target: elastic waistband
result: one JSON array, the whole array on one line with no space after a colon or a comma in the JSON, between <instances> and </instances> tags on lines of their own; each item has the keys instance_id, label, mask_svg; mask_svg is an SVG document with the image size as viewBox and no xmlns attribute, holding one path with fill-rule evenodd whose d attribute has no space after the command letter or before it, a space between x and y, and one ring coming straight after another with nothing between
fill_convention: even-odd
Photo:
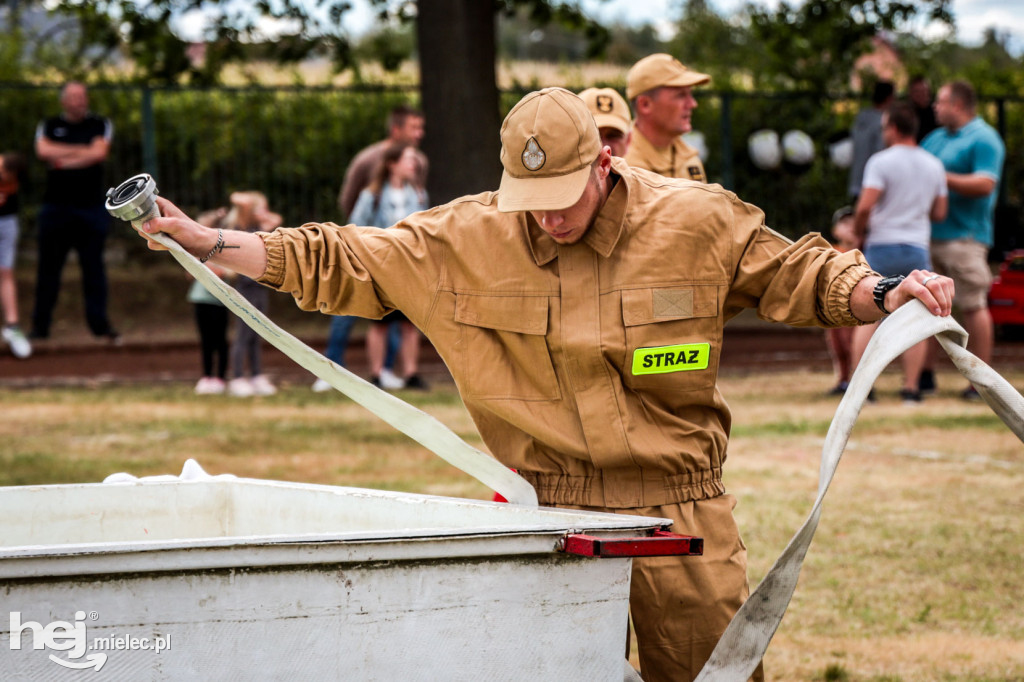
<instances>
[{"instance_id":1,"label":"elastic waistband","mask_svg":"<svg viewBox=\"0 0 1024 682\"><path fill-rule=\"evenodd\" d=\"M541 505L567 505L592 506L619 509L665 505L712 498L725 493L721 468L671 475L667 475L662 472L632 468L596 470L592 475L582 476L525 471L519 471L520 475L533 485Z\"/></svg>"}]
</instances>

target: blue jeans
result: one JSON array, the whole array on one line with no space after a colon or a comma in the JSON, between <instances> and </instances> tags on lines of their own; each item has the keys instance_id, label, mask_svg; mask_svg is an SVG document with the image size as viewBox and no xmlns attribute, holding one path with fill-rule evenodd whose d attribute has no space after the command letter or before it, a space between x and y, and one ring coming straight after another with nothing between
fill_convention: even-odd
<instances>
[{"instance_id":1,"label":"blue jeans","mask_svg":"<svg viewBox=\"0 0 1024 682\"><path fill-rule=\"evenodd\" d=\"M914 269L931 269L930 255L928 249L913 244L881 244L879 245L868 245L864 250L864 255L870 267L883 276L908 275Z\"/></svg>"},{"instance_id":2,"label":"blue jeans","mask_svg":"<svg viewBox=\"0 0 1024 682\"><path fill-rule=\"evenodd\" d=\"M344 355L347 348L349 336L352 328L359 317L351 316L332 316L325 355L329 359L340 365L344 366Z\"/></svg>"},{"instance_id":3,"label":"blue jeans","mask_svg":"<svg viewBox=\"0 0 1024 682\"><path fill-rule=\"evenodd\" d=\"M348 344L350 334L353 326L361 318L354 316L332 316L325 355L329 359L344 367L344 357ZM401 343L401 323L395 323L389 326L387 341L387 346L385 362L386 367L393 369L396 356Z\"/></svg>"},{"instance_id":4,"label":"blue jeans","mask_svg":"<svg viewBox=\"0 0 1024 682\"><path fill-rule=\"evenodd\" d=\"M384 366L389 369L394 370L396 357L402 341L402 322L394 322L389 325L386 346L386 352Z\"/></svg>"},{"instance_id":5,"label":"blue jeans","mask_svg":"<svg viewBox=\"0 0 1024 682\"><path fill-rule=\"evenodd\" d=\"M245 377L245 363L248 362L250 376L254 377L262 374L262 340L255 330L239 318L236 325L235 337L232 343L230 354L230 359L233 377ZM269 289L249 278L240 274L235 284L236 289L254 308L263 313L267 312L269 301Z\"/></svg>"}]
</instances>

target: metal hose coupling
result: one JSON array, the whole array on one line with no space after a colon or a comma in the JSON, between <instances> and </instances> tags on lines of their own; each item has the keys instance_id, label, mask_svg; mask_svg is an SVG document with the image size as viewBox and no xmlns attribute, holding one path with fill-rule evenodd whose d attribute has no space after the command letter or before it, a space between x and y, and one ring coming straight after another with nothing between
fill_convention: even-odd
<instances>
[{"instance_id":1,"label":"metal hose coupling","mask_svg":"<svg viewBox=\"0 0 1024 682\"><path fill-rule=\"evenodd\" d=\"M105 208L112 216L131 223L135 229L140 229L142 224L151 218L160 217L160 213L155 201L155 196L159 193L154 179L148 173L141 173L130 178L114 188L107 190Z\"/></svg>"}]
</instances>

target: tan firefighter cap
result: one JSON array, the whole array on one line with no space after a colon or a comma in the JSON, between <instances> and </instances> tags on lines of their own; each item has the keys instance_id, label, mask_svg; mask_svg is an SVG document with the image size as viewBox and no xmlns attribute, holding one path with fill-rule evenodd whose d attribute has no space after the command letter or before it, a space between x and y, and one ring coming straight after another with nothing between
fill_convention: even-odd
<instances>
[{"instance_id":1,"label":"tan firefighter cap","mask_svg":"<svg viewBox=\"0 0 1024 682\"><path fill-rule=\"evenodd\" d=\"M584 102L594 118L599 128L613 128L620 131L626 136L630 133L632 120L629 107L619 92L611 88L589 88L580 92L579 96Z\"/></svg>"},{"instance_id":2,"label":"tan firefighter cap","mask_svg":"<svg viewBox=\"0 0 1024 682\"><path fill-rule=\"evenodd\" d=\"M648 56L638 61L627 73L627 99L632 100L642 93L660 87L689 87L709 83L711 76L691 70L669 54L657 53Z\"/></svg>"},{"instance_id":3,"label":"tan firefighter cap","mask_svg":"<svg viewBox=\"0 0 1024 682\"><path fill-rule=\"evenodd\" d=\"M498 210L504 212L554 210L566 208L576 203L582 195L590 174L590 167L600 153L602 146L597 125L582 99L566 89L553 87L529 93L514 106L505 119L501 128L501 159L503 170L498 196Z\"/></svg>"}]
</instances>

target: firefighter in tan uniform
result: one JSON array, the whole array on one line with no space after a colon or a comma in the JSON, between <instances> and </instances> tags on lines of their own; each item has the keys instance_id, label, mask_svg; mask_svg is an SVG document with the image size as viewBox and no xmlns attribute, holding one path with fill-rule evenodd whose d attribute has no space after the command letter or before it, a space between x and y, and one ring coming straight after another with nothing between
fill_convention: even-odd
<instances>
[{"instance_id":1,"label":"firefighter in tan uniform","mask_svg":"<svg viewBox=\"0 0 1024 682\"><path fill-rule=\"evenodd\" d=\"M609 147L612 155L625 158L629 145L632 125L629 106L620 94L612 88L589 88L580 92L579 96L584 102L594 118L599 130L602 145Z\"/></svg>"},{"instance_id":2,"label":"firefighter in tan uniform","mask_svg":"<svg viewBox=\"0 0 1024 682\"><path fill-rule=\"evenodd\" d=\"M691 115L697 104L692 91L694 87L710 82L710 76L690 70L669 54L659 53L641 59L627 73L627 99L632 103L635 119L630 146L625 158L631 166L646 169L667 177L688 179L700 182L707 182L705 171L697 150L686 143L680 136L692 130Z\"/></svg>"},{"instance_id":3,"label":"firefighter in tan uniform","mask_svg":"<svg viewBox=\"0 0 1024 682\"><path fill-rule=\"evenodd\" d=\"M764 226L762 212L719 187L666 178L632 168L601 145L597 125L580 98L558 87L528 94L510 112L501 129L503 174L500 190L466 197L412 216L388 230L314 223L267 233L218 232L198 225L165 199L158 199L164 217L149 221L143 231L168 233L190 252L293 295L302 309L375 318L399 308L426 334L443 357L488 448L503 463L516 469L535 486L541 504L671 518L676 532L705 537L702 557L655 557L634 560L631 605L644 680L677 682L695 677L747 593L746 552L731 512L736 502L721 483L732 417L716 383L725 320L752 306L762 318L799 325L839 326L874 321L889 311L916 296L939 315L951 312L952 280L916 271L898 284L871 272L858 250L840 254L818 235L808 235L794 243Z\"/></svg>"}]
</instances>

